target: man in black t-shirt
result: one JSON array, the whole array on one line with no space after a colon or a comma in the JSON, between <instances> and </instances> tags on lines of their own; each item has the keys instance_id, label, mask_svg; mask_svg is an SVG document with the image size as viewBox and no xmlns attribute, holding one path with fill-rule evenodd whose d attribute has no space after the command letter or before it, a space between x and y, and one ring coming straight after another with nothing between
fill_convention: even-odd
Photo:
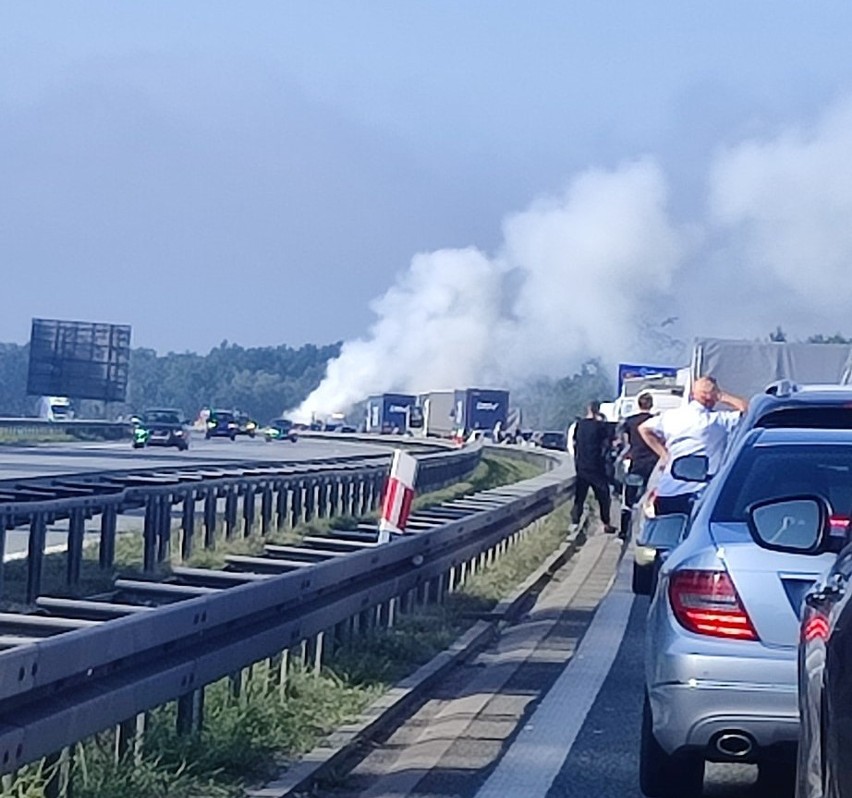
<instances>
[{"instance_id":1,"label":"man in black t-shirt","mask_svg":"<svg viewBox=\"0 0 852 798\"><path fill-rule=\"evenodd\" d=\"M625 419L620 426L620 431L625 438L629 448L625 457L630 463L628 474L639 475L642 479L642 485L627 485L625 491L625 504L632 506L636 500L644 491L648 481L658 461L658 456L645 442L638 431L639 426L647 420L652 417L653 397L648 393L641 393L637 400L639 411Z\"/></svg>"},{"instance_id":2,"label":"man in black t-shirt","mask_svg":"<svg viewBox=\"0 0 852 798\"><path fill-rule=\"evenodd\" d=\"M605 421L600 420L600 405L596 401L589 404L586 417L576 422L573 435L574 454L576 471L574 504L572 510L572 524L576 528L580 521L589 487L593 491L599 507L600 515L606 532L611 533L617 531L611 526L610 515L610 488L607 476L606 465L607 454L612 444L612 436L609 424Z\"/></svg>"}]
</instances>

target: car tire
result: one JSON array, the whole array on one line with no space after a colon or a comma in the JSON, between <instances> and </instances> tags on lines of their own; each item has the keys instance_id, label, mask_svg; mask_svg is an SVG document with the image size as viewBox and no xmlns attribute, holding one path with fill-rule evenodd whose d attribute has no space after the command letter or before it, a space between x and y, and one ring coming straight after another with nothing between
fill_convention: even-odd
<instances>
[{"instance_id":1,"label":"car tire","mask_svg":"<svg viewBox=\"0 0 852 798\"><path fill-rule=\"evenodd\" d=\"M692 752L679 752L672 755L665 752L653 735L652 720L649 701L646 694L643 706L639 771L641 792L649 798L698 798L703 794L704 761L700 754Z\"/></svg>"},{"instance_id":2,"label":"car tire","mask_svg":"<svg viewBox=\"0 0 852 798\"><path fill-rule=\"evenodd\" d=\"M145 444L133 442L133 448L135 449L139 449L144 448Z\"/></svg>"},{"instance_id":3,"label":"car tire","mask_svg":"<svg viewBox=\"0 0 852 798\"><path fill-rule=\"evenodd\" d=\"M633 566L632 581L632 592L636 595L650 595L653 581L653 568L650 566L642 566L634 562Z\"/></svg>"},{"instance_id":4,"label":"car tire","mask_svg":"<svg viewBox=\"0 0 852 798\"><path fill-rule=\"evenodd\" d=\"M233 442L236 440L236 436L235 434L231 434L229 437L232 442Z\"/></svg>"},{"instance_id":5,"label":"car tire","mask_svg":"<svg viewBox=\"0 0 852 798\"><path fill-rule=\"evenodd\" d=\"M205 435L205 440L210 440L212 436L210 432L206 432Z\"/></svg>"},{"instance_id":6,"label":"car tire","mask_svg":"<svg viewBox=\"0 0 852 798\"><path fill-rule=\"evenodd\" d=\"M292 443L296 443L297 441L297 436L293 435L292 434L289 438L290 442Z\"/></svg>"}]
</instances>

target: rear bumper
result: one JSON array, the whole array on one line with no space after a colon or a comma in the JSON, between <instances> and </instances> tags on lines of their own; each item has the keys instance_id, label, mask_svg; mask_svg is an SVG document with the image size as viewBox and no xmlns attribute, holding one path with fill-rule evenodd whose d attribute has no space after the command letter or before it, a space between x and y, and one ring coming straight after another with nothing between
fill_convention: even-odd
<instances>
[{"instance_id":1,"label":"rear bumper","mask_svg":"<svg viewBox=\"0 0 852 798\"><path fill-rule=\"evenodd\" d=\"M731 682L692 679L687 683L674 683L652 686L649 691L653 720L654 735L661 746L670 753L683 748L708 749L719 734L734 731L749 735L759 749L797 742L799 735L799 722L795 662L792 662L788 679L780 683L739 681Z\"/></svg>"}]
</instances>

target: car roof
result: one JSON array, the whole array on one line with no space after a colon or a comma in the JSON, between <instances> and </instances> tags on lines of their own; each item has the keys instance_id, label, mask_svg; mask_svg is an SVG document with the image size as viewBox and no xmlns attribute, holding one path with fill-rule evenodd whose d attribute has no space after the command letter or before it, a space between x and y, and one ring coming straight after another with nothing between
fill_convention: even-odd
<instances>
[{"instance_id":1,"label":"car roof","mask_svg":"<svg viewBox=\"0 0 852 798\"><path fill-rule=\"evenodd\" d=\"M852 445L852 429L785 428L757 428L753 433L751 440L752 445L756 446L765 447L776 445L795 444L807 444L824 445L835 444Z\"/></svg>"}]
</instances>

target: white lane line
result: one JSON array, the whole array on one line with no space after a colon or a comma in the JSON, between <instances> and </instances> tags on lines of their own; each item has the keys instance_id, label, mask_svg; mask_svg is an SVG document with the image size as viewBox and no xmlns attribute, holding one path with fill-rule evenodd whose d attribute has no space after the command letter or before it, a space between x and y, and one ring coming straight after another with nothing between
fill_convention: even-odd
<instances>
[{"instance_id":1,"label":"white lane line","mask_svg":"<svg viewBox=\"0 0 852 798\"><path fill-rule=\"evenodd\" d=\"M614 661L626 629L633 600L629 579L630 558L624 557L611 590L599 607L576 653L514 742L506 752L495 770L477 794L475 798L506 798L510 796L523 796L527 798L544 798L565 761Z\"/></svg>"}]
</instances>

